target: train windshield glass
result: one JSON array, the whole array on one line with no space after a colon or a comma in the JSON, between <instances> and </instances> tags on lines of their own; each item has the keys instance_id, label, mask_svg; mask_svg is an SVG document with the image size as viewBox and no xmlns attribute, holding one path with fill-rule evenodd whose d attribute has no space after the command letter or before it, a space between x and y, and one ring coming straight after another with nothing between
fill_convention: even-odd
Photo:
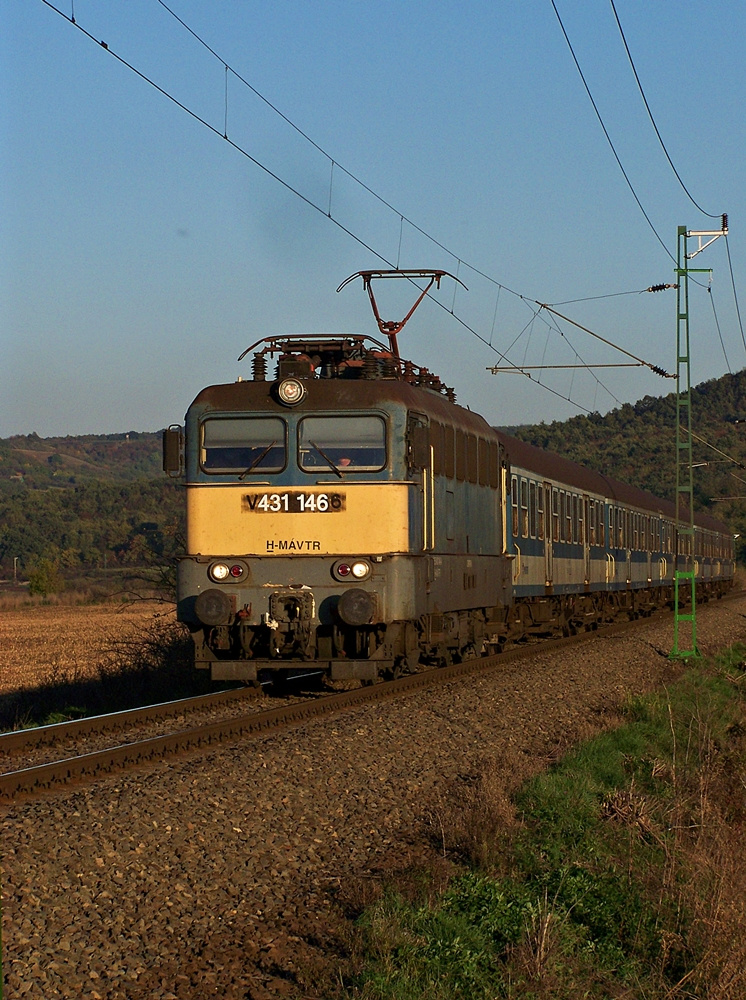
<instances>
[{"instance_id":1,"label":"train windshield glass","mask_svg":"<svg viewBox=\"0 0 746 1000\"><path fill-rule=\"evenodd\" d=\"M279 473L286 465L286 426L284 420L273 417L247 418L207 418L202 425L202 467L210 473L238 473L243 476L252 473Z\"/></svg>"},{"instance_id":2,"label":"train windshield glass","mask_svg":"<svg viewBox=\"0 0 746 1000\"><path fill-rule=\"evenodd\" d=\"M308 417L301 420L299 427L299 463L302 470L309 472L318 472L325 469L341 473L352 471L378 471L386 465L386 429L384 420L375 414L337 417Z\"/></svg>"}]
</instances>

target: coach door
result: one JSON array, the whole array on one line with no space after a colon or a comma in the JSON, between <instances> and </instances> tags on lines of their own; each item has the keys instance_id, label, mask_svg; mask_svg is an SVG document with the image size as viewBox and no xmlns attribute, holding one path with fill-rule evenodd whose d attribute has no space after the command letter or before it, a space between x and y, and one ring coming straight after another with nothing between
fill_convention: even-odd
<instances>
[{"instance_id":1,"label":"coach door","mask_svg":"<svg viewBox=\"0 0 746 1000\"><path fill-rule=\"evenodd\" d=\"M552 543L553 539L552 496L552 487L550 482L544 482L544 517L543 521L544 535L545 569L545 584L547 589L553 588L553 550Z\"/></svg>"},{"instance_id":2,"label":"coach door","mask_svg":"<svg viewBox=\"0 0 746 1000\"><path fill-rule=\"evenodd\" d=\"M590 522L590 503L588 495L583 495L583 523L581 527L581 540L583 545L584 557L584 576L585 584L589 585L591 581L590 542L589 536Z\"/></svg>"}]
</instances>

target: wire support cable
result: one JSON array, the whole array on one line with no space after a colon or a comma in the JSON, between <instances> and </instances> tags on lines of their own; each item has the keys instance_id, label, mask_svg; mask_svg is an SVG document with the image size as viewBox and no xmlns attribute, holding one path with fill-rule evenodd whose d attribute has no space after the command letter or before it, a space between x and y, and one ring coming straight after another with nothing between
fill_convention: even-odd
<instances>
[{"instance_id":1,"label":"wire support cable","mask_svg":"<svg viewBox=\"0 0 746 1000\"><path fill-rule=\"evenodd\" d=\"M693 197L684 183L667 149L654 118L644 91L636 68L613 0L609 0L621 36L628 59L644 104L656 135L672 170L683 190L691 202L701 213L710 218L718 218L720 213L713 214L708 212L699 205Z\"/></svg>"},{"instance_id":2,"label":"wire support cable","mask_svg":"<svg viewBox=\"0 0 746 1000\"><path fill-rule=\"evenodd\" d=\"M162 0L156 1L219 62L224 76L224 117L222 131L205 119L115 51L104 41L97 38L71 17L49 0L40 0L43 4L63 17L90 40L104 49L122 65L191 117L225 142L308 206L326 217L342 232L389 267L394 268L394 263L332 214L332 197L333 170L340 170L400 219L399 254L401 250L401 228L405 222L437 247L471 270L497 288L497 303L501 291L505 290L522 301L534 311L530 299L468 262L436 239L389 203L354 174L339 163L265 97L228 63ZM322 207L287 181L228 135L228 78L229 72L328 160L332 171L328 204ZM448 313L460 325L479 340L502 360L509 364L511 360L492 343L495 322L494 318L489 341L450 307L436 299L430 300ZM572 398L535 379L531 379L545 390L586 413L592 412ZM616 402L621 403L606 386L593 376ZM657 371L656 367L635 358L653 371ZM576 350L570 345L577 358L582 360ZM577 367L591 368L585 363ZM526 377L531 378L530 372L524 371ZM550 307L537 303L542 309ZM560 334L570 343L560 329ZM586 330L599 339L603 338ZM416 287L418 283L409 278Z\"/></svg>"},{"instance_id":3,"label":"wire support cable","mask_svg":"<svg viewBox=\"0 0 746 1000\"><path fill-rule=\"evenodd\" d=\"M554 306L558 306L601 300L611 298L626 296L639 295L648 292L656 291L677 286L671 285L656 285L643 289L637 289L578 298L550 303Z\"/></svg>"},{"instance_id":4,"label":"wire support cable","mask_svg":"<svg viewBox=\"0 0 746 1000\"><path fill-rule=\"evenodd\" d=\"M644 367L644 362L629 362L625 363L584 363L573 365L566 364L554 365L527 365L503 367L501 366L493 366L487 369L493 373L502 372L514 372L518 373L527 371L536 370L579 369L587 370L609 368L621 368Z\"/></svg>"},{"instance_id":5,"label":"wire support cable","mask_svg":"<svg viewBox=\"0 0 746 1000\"><path fill-rule=\"evenodd\" d=\"M730 251L728 237L726 234L725 239L725 243L728 262L737 316L741 337L745 351L746 349L746 338L744 335L744 329L735 282L735 280Z\"/></svg>"},{"instance_id":6,"label":"wire support cable","mask_svg":"<svg viewBox=\"0 0 746 1000\"><path fill-rule=\"evenodd\" d=\"M663 368L646 361L642 359L616 344L573 320L561 314L548 305L537 302L541 309L546 309L547 311L577 327L590 335L623 354L639 364L648 368L656 374L665 378L675 378L676 376L666 372Z\"/></svg>"},{"instance_id":7,"label":"wire support cable","mask_svg":"<svg viewBox=\"0 0 746 1000\"><path fill-rule=\"evenodd\" d=\"M728 358L717 313L715 305L714 297L712 293L712 286L711 283L708 287L708 292L712 308L714 320L723 352L726 365L730 374L733 374Z\"/></svg>"},{"instance_id":8,"label":"wire support cable","mask_svg":"<svg viewBox=\"0 0 746 1000\"><path fill-rule=\"evenodd\" d=\"M691 432L692 439L693 438L706 446L741 469L746 469L746 466L739 460L723 451L703 437L693 432Z\"/></svg>"},{"instance_id":9,"label":"wire support cable","mask_svg":"<svg viewBox=\"0 0 746 1000\"><path fill-rule=\"evenodd\" d=\"M395 269L395 263L332 215L329 207L321 207L218 128L213 125L111 48L106 41L97 38L49 0L40 0L43 4L61 16L95 44L102 48L117 61L173 104L230 146L308 206L327 218L342 232L389 267ZM493 344L447 305L436 299L430 300L445 311L460 325L500 358L509 363L510 359ZM465 265L501 290L505 290L528 305L530 299L471 265ZM546 391L585 413L593 412L570 397L537 380L531 380ZM465 263L461 258L402 215L401 217L435 245L461 263ZM333 161L338 169L342 170L359 183L389 209L395 211L390 205L337 163ZM221 60L221 64L233 73L230 66ZM322 149L309 139L318 150Z\"/></svg>"},{"instance_id":10,"label":"wire support cable","mask_svg":"<svg viewBox=\"0 0 746 1000\"><path fill-rule=\"evenodd\" d=\"M621 172L640 210L659 243L674 263L677 261L657 231L637 194L617 152L585 77L554 0L550 0L565 39L594 111Z\"/></svg>"}]
</instances>

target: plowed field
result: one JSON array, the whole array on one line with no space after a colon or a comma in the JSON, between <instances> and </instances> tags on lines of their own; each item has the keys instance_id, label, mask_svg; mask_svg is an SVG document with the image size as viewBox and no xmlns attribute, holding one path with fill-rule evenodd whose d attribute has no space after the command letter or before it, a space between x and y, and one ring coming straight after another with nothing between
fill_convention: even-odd
<instances>
[{"instance_id":1,"label":"plowed field","mask_svg":"<svg viewBox=\"0 0 746 1000\"><path fill-rule=\"evenodd\" d=\"M159 619L173 620L174 613L171 606L154 602L145 602L134 605L99 605L79 607L61 606L45 606L0 612L0 695L22 688L35 687L42 683L70 681L96 676L98 664L115 641L125 639Z\"/></svg>"}]
</instances>

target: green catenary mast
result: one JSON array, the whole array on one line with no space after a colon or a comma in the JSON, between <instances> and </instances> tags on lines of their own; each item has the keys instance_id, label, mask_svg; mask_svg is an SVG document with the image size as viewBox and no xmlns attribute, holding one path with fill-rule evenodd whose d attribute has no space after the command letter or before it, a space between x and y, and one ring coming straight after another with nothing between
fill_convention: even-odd
<instances>
[{"instance_id":1,"label":"green catenary mast","mask_svg":"<svg viewBox=\"0 0 746 1000\"><path fill-rule=\"evenodd\" d=\"M677 366L676 419L676 517L677 542L675 546L674 589L674 645L670 655L674 658L694 658L700 655L696 640L696 567L694 557L694 540L695 536L693 494L692 431L689 316L688 305L688 277L690 273L709 272L709 269L689 268L688 261L719 237L727 234L727 215L723 215L720 231L687 231L685 226L678 227L677 281ZM687 239L691 237L699 237L698 249L691 254L687 254ZM706 243L702 243L704 237L709 237Z\"/></svg>"}]
</instances>

